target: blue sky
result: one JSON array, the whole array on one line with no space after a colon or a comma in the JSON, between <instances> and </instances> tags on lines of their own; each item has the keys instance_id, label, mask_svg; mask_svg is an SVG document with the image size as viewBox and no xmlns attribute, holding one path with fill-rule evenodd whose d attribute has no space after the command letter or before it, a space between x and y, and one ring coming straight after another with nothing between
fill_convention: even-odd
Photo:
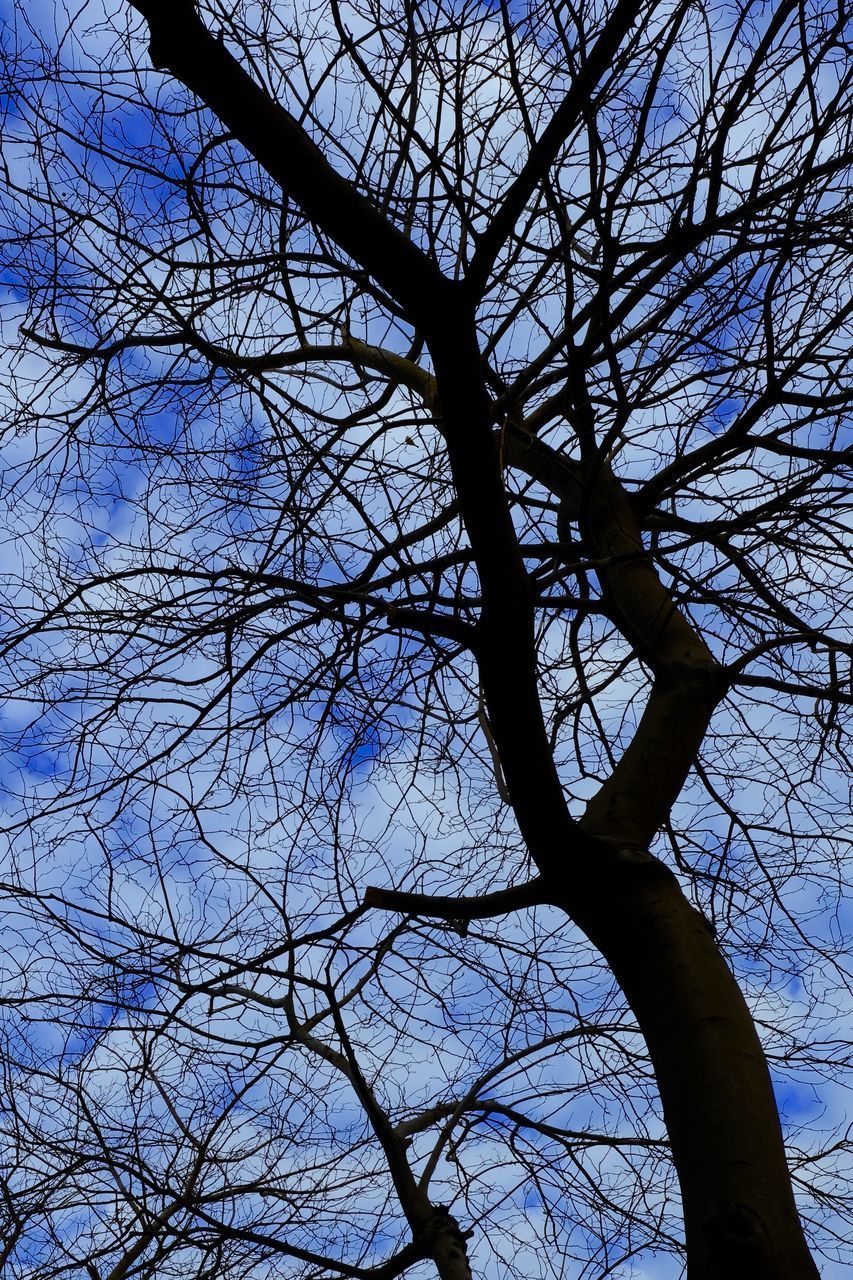
<instances>
[{"instance_id":1,"label":"blue sky","mask_svg":"<svg viewBox=\"0 0 853 1280\"><path fill-rule=\"evenodd\" d=\"M239 337L251 353L296 343L280 279L262 259L279 224L271 193L215 184L233 169L233 150L213 148L205 220L191 201L187 161L213 127L191 116L173 130L154 128L120 42L122 9L98 32L93 5L62 55L83 77L62 91L34 79L45 119L11 103L5 151L17 189L6 198L4 228L39 227L41 176L30 143L37 133L66 204L59 283L51 281L55 229L48 219L4 274L8 381L5 465L9 629L94 568L180 567L180 583L152 573L88 595L109 625L91 635L83 608L16 652L17 701L5 707L4 807L11 838L4 871L11 935L3 979L14 1000L8 1018L22 1070L41 1059L48 1072L26 1097L34 1126L48 1134L71 1117L89 1151L106 1135L133 1161L136 1140L165 1186L175 1187L201 1130L247 1180L267 1158L278 1201L247 1192L220 1209L335 1254L344 1217L365 1255L386 1258L401 1230L380 1158L349 1085L315 1053L282 1041L283 994L333 1043L323 984L351 992L389 922L373 917L300 950L295 974L282 958L259 959L354 907L367 883L483 891L527 872L511 817L496 795L470 663L422 685L430 655L378 623L362 646L270 582L259 614L244 619L240 581L199 585L192 572L224 565L334 586L362 566L373 547L359 507L388 529L408 472L438 447L421 411L399 392L383 411L391 428L375 443L368 419L351 425L340 446L352 487L324 503L320 468L305 468L306 441L345 403L361 412L369 391L285 373L251 392L198 355L133 347L107 366L64 366L20 341L27 295L38 332L80 342L159 332L200 299L192 324L214 342ZM435 1196L478 1225L473 1247L486 1280L505 1274L502 1253L543 1277L542 1239L559 1230L576 1280L589 1234L616 1256L644 1243L643 1231L594 1201L590 1181L630 1206L646 1152L647 1211L678 1231L673 1177L655 1154L662 1130L635 1031L587 945L545 912L468 931L410 925L347 1007L345 1023L391 1112L459 1096L494 1069L480 1092L572 1130L633 1132L647 1144L632 1162L600 1143L569 1152L495 1114L480 1112L435 1165ZM705 766L722 790L719 805L694 777L676 811L696 867L721 880L697 882L702 909L735 916L725 945L766 1032L784 1122L804 1149L846 1126L850 997L841 980L849 908L833 878L850 828L843 755L817 762L821 724L804 733L784 696L722 708ZM760 328L761 266L724 322L672 348L671 367L653 383L616 456L629 479L644 477L692 436L694 444L729 429L761 377L736 365ZM86 1274L73 1240L111 1241L113 1202L91 1183L89 1199L53 1215L72 1278ZM544 288L535 313L509 326L495 353L507 378L560 318L560 296ZM579 719L581 770L569 730L558 741L558 759L577 813L599 770L597 725ZM637 673L617 677L596 704L617 754L636 720ZM740 469L679 506L700 518L757 500L754 474ZM677 106L687 114L690 66L680 64L663 86L657 139L670 147ZM669 350L666 331L626 343L622 365L637 387ZM594 675L616 671L624 645L595 617L583 632ZM542 644L563 666L548 691L550 715L578 693L561 625ZM359 298L352 315L367 338L404 350L406 329ZM817 618L827 618L842 575L810 588L806 560L780 553ZM317 116L361 128L371 115L325 78ZM319 521L303 560L275 520L288 502ZM619 1280L668 1280L679 1264L640 1254L615 1268ZM341 306L342 288L325 280L296 282L306 314ZM21 1256L21 1276L34 1274L58 1245L36 1221ZM323 61L322 16L302 15L314 59L292 71L294 92ZM798 1037L805 1018L843 1082L825 1080ZM724 274L683 302L697 325L728 285ZM582 209L590 191L584 159L566 158L572 208ZM517 130L494 160L494 185L505 181L524 145ZM413 522L437 511L448 497L440 475L431 477ZM208 253L222 258L209 293L185 294ZM48 45L63 13L45 2L28 11ZM436 1149L435 1127L415 1137L411 1158L423 1169ZM661 209L635 210L624 235L650 235ZM535 1051L519 1067L512 1055L558 1033L566 1036L562 1052ZM529 43L524 56L551 91L561 81ZM455 549L453 524L424 540L424 555ZM326 1196L312 1184L313 1167L336 1152ZM149 74L145 89L172 108L182 97ZM116 93L102 114L93 104L101 70ZM491 45L475 93L495 96ZM824 1186L843 1186L850 1166L828 1161ZM727 810L753 820L757 847L740 834ZM768 894L765 867L787 882L783 903ZM426 80L422 126L436 109L436 80ZM784 916L788 905L807 923L810 947ZM785 842L794 831L811 860L800 866ZM127 623L157 595L171 606ZM188 618L200 634L168 649ZM653 295L636 300L637 325L656 303ZM713 609L696 611L730 645ZM314 243L304 228L291 241L294 255ZM69 1091L84 1071L86 1111ZM230 609L237 620L227 635L214 625ZM157 147L159 174L137 164ZM37 1162L19 1170L21 1185L40 1174ZM56 675L39 684L39 667L52 660ZM228 669L246 672L226 696ZM593 217L577 233L595 243Z\"/></svg>"}]
</instances>

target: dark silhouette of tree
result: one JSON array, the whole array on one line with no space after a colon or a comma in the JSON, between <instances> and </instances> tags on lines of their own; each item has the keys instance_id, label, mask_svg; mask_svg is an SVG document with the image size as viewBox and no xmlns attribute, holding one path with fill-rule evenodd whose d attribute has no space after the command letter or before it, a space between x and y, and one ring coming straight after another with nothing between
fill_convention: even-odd
<instances>
[{"instance_id":1,"label":"dark silhouette of tree","mask_svg":"<svg viewBox=\"0 0 853 1280\"><path fill-rule=\"evenodd\" d=\"M807 1098L849 1066L847 719L853 699L850 618L853 62L844 0L558 2L359 0L316 4L93 0L69 11L20 8L5 26L3 234L7 349L4 857L2 1259L8 1276L127 1278L590 1276L686 1264L690 1280L800 1280L847 1256L849 1144L831 1092Z\"/></svg>"}]
</instances>

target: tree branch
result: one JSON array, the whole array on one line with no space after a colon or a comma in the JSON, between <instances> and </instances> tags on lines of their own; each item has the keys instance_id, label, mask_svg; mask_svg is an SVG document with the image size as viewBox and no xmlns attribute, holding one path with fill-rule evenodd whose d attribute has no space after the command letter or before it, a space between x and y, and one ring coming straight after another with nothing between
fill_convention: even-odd
<instances>
[{"instance_id":1,"label":"tree branch","mask_svg":"<svg viewBox=\"0 0 853 1280\"><path fill-rule=\"evenodd\" d=\"M504 434L502 442L504 461L512 468L523 472L542 485L559 499L564 513L568 519L576 519L580 511L583 488L583 472L578 462L562 454L523 428L509 427Z\"/></svg>"},{"instance_id":2,"label":"tree branch","mask_svg":"<svg viewBox=\"0 0 853 1280\"><path fill-rule=\"evenodd\" d=\"M247 373L272 372L314 362L340 362L386 374L394 383L411 388L431 409L435 399L435 383L432 375L414 362L389 350L365 343L349 335L341 344L307 344L291 350L250 355L241 355L207 339L190 327L160 334L131 334L102 345L89 346L46 335L22 324L20 333L41 347L86 359L108 361L126 350L191 347L217 367Z\"/></svg>"},{"instance_id":3,"label":"tree branch","mask_svg":"<svg viewBox=\"0 0 853 1280\"><path fill-rule=\"evenodd\" d=\"M364 907L457 921L491 918L544 903L549 900L540 876L521 886L508 888L474 898L433 895L368 886L362 902Z\"/></svg>"},{"instance_id":4,"label":"tree branch","mask_svg":"<svg viewBox=\"0 0 853 1280\"><path fill-rule=\"evenodd\" d=\"M538 140L533 144L519 173L509 188L486 230L482 235L471 261L465 282L474 297L479 298L485 289L497 256L538 184L543 181L574 126L589 107L597 83L610 67L624 37L636 20L641 8L636 0L618 0L596 43L578 72L563 100Z\"/></svg>"},{"instance_id":5,"label":"tree branch","mask_svg":"<svg viewBox=\"0 0 853 1280\"><path fill-rule=\"evenodd\" d=\"M366 269L391 296L405 307L416 322L434 320L454 286L412 241L382 215L373 203L360 193L352 183L334 170L320 149L296 120L252 79L225 46L210 33L199 18L193 0L130 0L131 6L144 17L149 27L151 60L156 69L167 69L212 111L267 172L342 249Z\"/></svg>"}]
</instances>

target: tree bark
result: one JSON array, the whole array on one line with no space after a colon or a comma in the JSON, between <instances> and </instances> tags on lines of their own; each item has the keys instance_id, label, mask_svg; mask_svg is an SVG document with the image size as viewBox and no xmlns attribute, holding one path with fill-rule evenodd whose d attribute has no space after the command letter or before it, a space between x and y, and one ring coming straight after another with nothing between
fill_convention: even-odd
<instances>
[{"instance_id":1,"label":"tree bark","mask_svg":"<svg viewBox=\"0 0 853 1280\"><path fill-rule=\"evenodd\" d=\"M683 1200L689 1280L812 1280L819 1274L805 1242L793 1196L776 1104L766 1061L750 1012L704 917L686 901L672 872L650 855L628 847L601 860L581 894L576 891L563 904L608 961L636 1017L651 1056Z\"/></svg>"},{"instance_id":2,"label":"tree bark","mask_svg":"<svg viewBox=\"0 0 853 1280\"><path fill-rule=\"evenodd\" d=\"M766 1060L750 1012L704 917L687 902L673 873L646 850L683 786L724 688L717 665L703 639L676 607L648 557L628 497L607 466L595 459L583 482L581 521L592 552L613 563L604 580L627 636L656 673L645 712L628 747L578 825L570 817L549 746L538 693L532 598L512 528L499 466L491 449L473 320L458 315L431 344L444 432L461 509L480 575L482 598L477 654L484 697L517 820L546 888L606 958L636 1017L651 1055L683 1199L689 1280L814 1280L817 1274L795 1205L778 1114Z\"/></svg>"}]
</instances>

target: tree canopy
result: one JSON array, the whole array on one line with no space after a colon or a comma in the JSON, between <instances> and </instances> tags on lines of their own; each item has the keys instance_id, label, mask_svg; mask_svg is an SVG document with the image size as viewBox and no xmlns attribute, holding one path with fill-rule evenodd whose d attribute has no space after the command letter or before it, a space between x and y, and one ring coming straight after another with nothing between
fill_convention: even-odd
<instances>
[{"instance_id":1,"label":"tree canopy","mask_svg":"<svg viewBox=\"0 0 853 1280\"><path fill-rule=\"evenodd\" d=\"M846 0L428 0L253 0L86 0L75 6L7 5L3 29L3 686L0 1211L3 1274L47 1280L262 1280L630 1276L800 1280L850 1264L853 1189L843 1092L850 1078L851 351L853 347L853 53Z\"/></svg>"}]
</instances>

